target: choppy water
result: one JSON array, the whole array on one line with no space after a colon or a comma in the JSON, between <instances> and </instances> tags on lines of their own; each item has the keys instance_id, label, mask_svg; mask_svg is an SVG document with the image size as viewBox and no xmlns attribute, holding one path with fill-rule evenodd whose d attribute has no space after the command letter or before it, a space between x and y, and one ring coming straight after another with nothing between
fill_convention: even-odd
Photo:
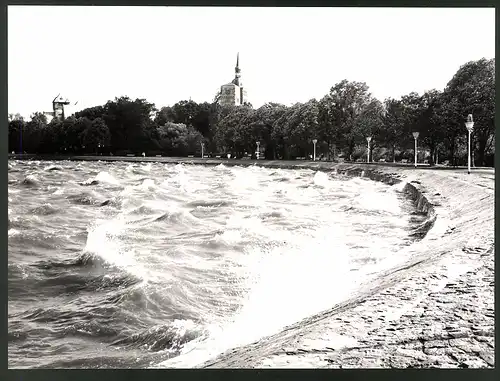
<instances>
[{"instance_id":1,"label":"choppy water","mask_svg":"<svg viewBox=\"0 0 500 381\"><path fill-rule=\"evenodd\" d=\"M414 207L398 188L360 178L347 178L309 170L280 170L255 167L210 167L153 163L49 162L9 161L8 351L10 367L192 367L228 349L255 341L301 319L331 307L382 270L400 261L398 250L412 242L411 232L425 218L414 213Z\"/></svg>"}]
</instances>

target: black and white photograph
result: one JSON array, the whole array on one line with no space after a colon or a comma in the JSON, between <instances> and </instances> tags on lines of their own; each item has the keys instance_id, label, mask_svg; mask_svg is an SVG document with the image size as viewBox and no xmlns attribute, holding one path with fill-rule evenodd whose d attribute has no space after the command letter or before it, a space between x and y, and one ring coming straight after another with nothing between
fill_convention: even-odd
<instances>
[{"instance_id":1,"label":"black and white photograph","mask_svg":"<svg viewBox=\"0 0 500 381\"><path fill-rule=\"evenodd\" d=\"M249 368L254 369L495 368L494 260L495 196L495 8L113 6L11 5L7 6L8 117L8 173L7 341L9 369L144 369Z\"/></svg>"}]
</instances>

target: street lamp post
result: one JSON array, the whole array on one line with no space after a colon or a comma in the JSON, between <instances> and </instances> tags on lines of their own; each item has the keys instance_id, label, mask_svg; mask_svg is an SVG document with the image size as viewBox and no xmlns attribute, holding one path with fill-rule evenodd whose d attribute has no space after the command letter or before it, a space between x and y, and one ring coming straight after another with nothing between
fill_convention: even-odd
<instances>
[{"instance_id":1,"label":"street lamp post","mask_svg":"<svg viewBox=\"0 0 500 381\"><path fill-rule=\"evenodd\" d=\"M256 156L257 160L258 160L260 156L260 141L258 141L256 142L257 148Z\"/></svg>"},{"instance_id":2,"label":"street lamp post","mask_svg":"<svg viewBox=\"0 0 500 381\"><path fill-rule=\"evenodd\" d=\"M317 160L316 159L316 149L317 139L313 139L312 141L313 145L313 161Z\"/></svg>"},{"instance_id":3,"label":"street lamp post","mask_svg":"<svg viewBox=\"0 0 500 381\"><path fill-rule=\"evenodd\" d=\"M470 174L471 168L471 134L473 130L474 124L473 118L472 114L469 114L466 121L465 125L468 131L468 174Z\"/></svg>"},{"instance_id":4,"label":"street lamp post","mask_svg":"<svg viewBox=\"0 0 500 381\"><path fill-rule=\"evenodd\" d=\"M370 161L370 144L372 137L366 137L367 143L367 163L371 162Z\"/></svg>"},{"instance_id":5,"label":"street lamp post","mask_svg":"<svg viewBox=\"0 0 500 381\"><path fill-rule=\"evenodd\" d=\"M22 148L22 144L23 136L22 138L23 128L22 123L20 123L20 152L18 153L22 154L23 153Z\"/></svg>"},{"instance_id":6,"label":"street lamp post","mask_svg":"<svg viewBox=\"0 0 500 381\"><path fill-rule=\"evenodd\" d=\"M414 161L415 169L417 166L417 141L419 136L419 132L414 132L412 133L415 141L415 150L414 148L415 154L414 152L415 157Z\"/></svg>"},{"instance_id":7,"label":"street lamp post","mask_svg":"<svg viewBox=\"0 0 500 381\"><path fill-rule=\"evenodd\" d=\"M204 144L203 142L199 143L201 144L201 158L204 158Z\"/></svg>"}]
</instances>

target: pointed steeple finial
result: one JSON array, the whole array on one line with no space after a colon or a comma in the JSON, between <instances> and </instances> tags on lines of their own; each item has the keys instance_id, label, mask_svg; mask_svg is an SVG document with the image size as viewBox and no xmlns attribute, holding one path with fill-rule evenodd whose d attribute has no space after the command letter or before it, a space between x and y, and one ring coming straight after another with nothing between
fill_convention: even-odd
<instances>
[{"instance_id":1,"label":"pointed steeple finial","mask_svg":"<svg viewBox=\"0 0 500 381\"><path fill-rule=\"evenodd\" d=\"M239 51L237 54L237 60L235 70L235 77L233 81L233 83L239 86L240 86L240 83L241 71L239 67Z\"/></svg>"},{"instance_id":2,"label":"pointed steeple finial","mask_svg":"<svg viewBox=\"0 0 500 381\"><path fill-rule=\"evenodd\" d=\"M240 70L239 65L239 51L237 54L237 59L235 69L235 73L238 74L242 71Z\"/></svg>"}]
</instances>

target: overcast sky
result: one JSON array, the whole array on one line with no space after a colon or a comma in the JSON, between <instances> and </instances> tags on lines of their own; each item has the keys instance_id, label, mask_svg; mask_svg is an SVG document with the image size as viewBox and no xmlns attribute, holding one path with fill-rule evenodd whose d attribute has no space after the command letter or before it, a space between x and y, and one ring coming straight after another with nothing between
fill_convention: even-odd
<instances>
[{"instance_id":1,"label":"overcast sky","mask_svg":"<svg viewBox=\"0 0 500 381\"><path fill-rule=\"evenodd\" d=\"M51 101L59 93L77 104L70 112L100 104L123 94L133 98L145 98L160 108L191 97L196 102L211 101L219 87L233 79L236 55L239 50L243 84L247 88L249 101L256 107L270 101L290 104L324 96L332 86L343 79L366 82L376 98L399 97L412 91L422 92L433 88L442 89L462 64L468 61L494 57L495 28L494 9L449 8L309 8L134 7L8 6L8 110L28 117L33 111L51 111Z\"/></svg>"}]
</instances>

